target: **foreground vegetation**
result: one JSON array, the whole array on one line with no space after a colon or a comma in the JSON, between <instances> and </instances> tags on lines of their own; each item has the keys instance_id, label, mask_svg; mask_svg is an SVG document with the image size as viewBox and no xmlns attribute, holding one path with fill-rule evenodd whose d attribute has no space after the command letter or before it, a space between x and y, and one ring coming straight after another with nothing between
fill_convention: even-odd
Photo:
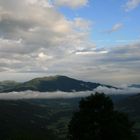
<instances>
[{"instance_id":1,"label":"foreground vegetation","mask_svg":"<svg viewBox=\"0 0 140 140\"><path fill-rule=\"evenodd\" d=\"M48 99L40 100L26 100L4 101L0 101L0 139L5 140L47 140L66 140L66 136L68 131L68 124L72 117L73 113L79 110L78 107L79 101L82 99L78 98L75 98L71 99L60 99L46 100ZM117 109L121 110L121 111L129 113L130 118L136 122L135 126L137 134L140 134L140 112L138 104L139 104L140 100L140 95L136 95L138 96L133 96L133 98L127 97L121 101L121 97L119 101L117 97L113 98L113 99L117 98L117 102L115 104Z\"/></svg>"},{"instance_id":2,"label":"foreground vegetation","mask_svg":"<svg viewBox=\"0 0 140 140\"><path fill-rule=\"evenodd\" d=\"M67 137L71 140L137 140L136 133L135 135L134 129L133 122L130 121L126 113L124 113L114 110L114 106L112 101L109 97L104 94L95 93L95 95L92 95L86 98L81 100L79 106L80 110L75 113L72 118L69 125L69 137Z\"/></svg>"}]
</instances>

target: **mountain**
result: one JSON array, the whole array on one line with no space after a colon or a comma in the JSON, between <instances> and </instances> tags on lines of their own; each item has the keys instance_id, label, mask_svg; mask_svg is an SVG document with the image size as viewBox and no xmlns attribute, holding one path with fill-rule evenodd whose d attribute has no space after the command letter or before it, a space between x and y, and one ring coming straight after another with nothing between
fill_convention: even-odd
<instances>
[{"instance_id":1,"label":"mountain","mask_svg":"<svg viewBox=\"0 0 140 140\"><path fill-rule=\"evenodd\" d=\"M104 86L110 88L116 88L108 85L104 85L99 83L86 82L79 80L78 80L64 76L48 76L50 77L36 78L31 80L23 83L13 85L13 86L6 88L1 89L0 92L4 92L21 91L31 90L35 91L44 92L59 91L69 92L76 91L83 91L92 90L98 87L99 86Z\"/></svg>"},{"instance_id":2,"label":"mountain","mask_svg":"<svg viewBox=\"0 0 140 140\"><path fill-rule=\"evenodd\" d=\"M139 88L140 88L140 84L133 84L128 87Z\"/></svg>"},{"instance_id":3,"label":"mountain","mask_svg":"<svg viewBox=\"0 0 140 140\"><path fill-rule=\"evenodd\" d=\"M14 81L3 81L1 82L0 83L0 92L2 90L11 88L18 85L20 83L18 83Z\"/></svg>"}]
</instances>

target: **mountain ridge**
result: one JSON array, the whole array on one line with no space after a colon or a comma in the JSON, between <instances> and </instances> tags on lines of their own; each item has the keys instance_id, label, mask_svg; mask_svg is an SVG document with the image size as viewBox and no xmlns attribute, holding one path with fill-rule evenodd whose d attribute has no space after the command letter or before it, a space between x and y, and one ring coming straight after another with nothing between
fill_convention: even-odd
<instances>
[{"instance_id":1,"label":"mountain ridge","mask_svg":"<svg viewBox=\"0 0 140 140\"><path fill-rule=\"evenodd\" d=\"M79 80L65 76L61 75L57 75L55 76L51 76L41 77L35 78L26 82L20 83L16 83L12 85L7 88L4 88L0 90L1 94L3 92L10 92L17 91L17 92L29 90L37 91L42 92L46 92L61 91L67 92L78 91L82 91L93 90L99 86L104 86L109 88L113 88L117 89L117 88L112 86L98 83L91 82L87 82L80 80Z\"/></svg>"},{"instance_id":2,"label":"mountain ridge","mask_svg":"<svg viewBox=\"0 0 140 140\"><path fill-rule=\"evenodd\" d=\"M133 84L128 87L135 88L140 88L140 84Z\"/></svg>"}]
</instances>

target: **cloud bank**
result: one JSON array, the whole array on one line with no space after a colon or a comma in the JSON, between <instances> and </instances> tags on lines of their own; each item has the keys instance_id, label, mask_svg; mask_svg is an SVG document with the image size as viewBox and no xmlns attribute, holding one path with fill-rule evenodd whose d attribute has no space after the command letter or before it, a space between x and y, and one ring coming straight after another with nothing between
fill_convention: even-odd
<instances>
[{"instance_id":1,"label":"cloud bank","mask_svg":"<svg viewBox=\"0 0 140 140\"><path fill-rule=\"evenodd\" d=\"M7 0L0 0L0 63L0 70L1 72L5 71L10 72L41 72L45 71L50 67L63 59L66 55L70 55L73 50L82 44L87 45L87 38L89 33L88 29L90 25L89 21L83 19L78 17L72 20L65 19L65 16L60 13L55 7L51 6L43 6L45 5L49 5L49 1L41 0L42 1L36 0L26 0L22 1L16 0L11 0L10 2ZM83 3L85 1L79 1L79 5Z\"/></svg>"},{"instance_id":2,"label":"cloud bank","mask_svg":"<svg viewBox=\"0 0 140 140\"><path fill-rule=\"evenodd\" d=\"M59 91L55 92L36 92L32 91L16 92L4 93L0 93L0 100L12 100L29 99L50 99L65 98L69 98L84 97L88 96L95 93L95 92L104 93L108 95L111 94L115 95L120 94L124 94L122 95L129 94L135 94L140 93L140 88L129 88L119 89L109 88L100 86L98 87L93 91L89 91L75 92L63 92Z\"/></svg>"}]
</instances>

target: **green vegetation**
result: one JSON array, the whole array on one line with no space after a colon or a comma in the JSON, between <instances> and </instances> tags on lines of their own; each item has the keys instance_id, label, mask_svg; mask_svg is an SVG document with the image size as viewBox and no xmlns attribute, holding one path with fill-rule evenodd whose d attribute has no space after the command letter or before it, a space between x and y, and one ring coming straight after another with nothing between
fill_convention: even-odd
<instances>
[{"instance_id":1,"label":"green vegetation","mask_svg":"<svg viewBox=\"0 0 140 140\"><path fill-rule=\"evenodd\" d=\"M22 140L42 140L46 139L51 140L55 139L56 140L60 140L58 139L64 140L67 132L67 125L72 115L73 111L77 108L79 99L58 99L54 100L25 100L5 101L1 100L0 103L0 139L5 140L17 140L15 139Z\"/></svg>"},{"instance_id":2,"label":"green vegetation","mask_svg":"<svg viewBox=\"0 0 140 140\"><path fill-rule=\"evenodd\" d=\"M0 82L0 92L4 91L3 90L12 88L18 85L19 85L19 83L14 81L2 81L4 82Z\"/></svg>"},{"instance_id":3,"label":"green vegetation","mask_svg":"<svg viewBox=\"0 0 140 140\"><path fill-rule=\"evenodd\" d=\"M73 115L71 122L70 120L69 129L69 137L67 137L71 140L107 140L135 140L137 139L133 130L133 124L130 120L129 122L128 116L124 113L117 111L114 110L113 102L112 101L109 97L104 94L95 93L97 94L93 95L81 100L79 106L80 110Z\"/></svg>"},{"instance_id":4,"label":"green vegetation","mask_svg":"<svg viewBox=\"0 0 140 140\"><path fill-rule=\"evenodd\" d=\"M71 120L73 113L78 111L78 105L81 98L72 98L70 99L48 99L26 100L14 100L8 101L0 100L0 139L5 140L45 140L43 139L52 140L66 140L66 136L68 131L68 125L70 120ZM140 95L129 97L125 97L125 98L118 95L120 100L119 101L115 94L115 96L114 97L110 96L114 99L113 100L117 99L117 103L115 100L115 107L123 112L128 112L131 120L133 120L136 122L135 126L135 130L138 136L140 133L140 118L139 109ZM125 108L126 110L123 109Z\"/></svg>"},{"instance_id":5,"label":"green vegetation","mask_svg":"<svg viewBox=\"0 0 140 140\"><path fill-rule=\"evenodd\" d=\"M135 126L135 130L140 140L140 94L139 94L132 96L128 97L125 99L121 101L117 102L116 103L116 109L121 111L124 112L125 112L129 115L130 119L134 121L135 123L136 121Z\"/></svg>"}]
</instances>

